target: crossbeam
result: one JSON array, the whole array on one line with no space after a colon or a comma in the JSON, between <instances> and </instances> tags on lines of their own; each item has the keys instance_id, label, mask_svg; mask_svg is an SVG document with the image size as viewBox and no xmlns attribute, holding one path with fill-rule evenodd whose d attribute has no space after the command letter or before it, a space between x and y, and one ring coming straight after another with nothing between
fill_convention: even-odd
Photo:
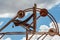
<instances>
[{"instance_id":1,"label":"crossbeam","mask_svg":"<svg viewBox=\"0 0 60 40\"><path fill-rule=\"evenodd\" d=\"M25 32L0 32L0 35L4 34L7 35L25 35L27 33ZM35 32L36 35L40 35L45 33L49 33L47 32ZM33 34L33 32L32 32L28 34Z\"/></svg>"}]
</instances>

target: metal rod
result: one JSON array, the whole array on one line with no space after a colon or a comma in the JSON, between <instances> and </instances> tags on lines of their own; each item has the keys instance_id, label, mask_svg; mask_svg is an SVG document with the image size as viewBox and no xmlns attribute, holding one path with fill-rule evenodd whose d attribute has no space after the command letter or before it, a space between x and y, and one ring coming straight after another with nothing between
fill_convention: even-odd
<instances>
[{"instance_id":1,"label":"metal rod","mask_svg":"<svg viewBox=\"0 0 60 40\"><path fill-rule=\"evenodd\" d=\"M26 40L28 40L28 30L26 28Z\"/></svg>"},{"instance_id":2,"label":"metal rod","mask_svg":"<svg viewBox=\"0 0 60 40\"><path fill-rule=\"evenodd\" d=\"M0 30L1 31L9 25L13 20L17 18L17 16L14 17L14 18L10 20L7 24L3 26Z\"/></svg>"},{"instance_id":3,"label":"metal rod","mask_svg":"<svg viewBox=\"0 0 60 40\"><path fill-rule=\"evenodd\" d=\"M33 22L27 27L30 27L31 26L31 28L34 28L30 25L34 24L33 23ZM40 16L39 15L36 19L36 20L40 19L38 18L42 16Z\"/></svg>"},{"instance_id":4,"label":"metal rod","mask_svg":"<svg viewBox=\"0 0 60 40\"><path fill-rule=\"evenodd\" d=\"M35 33L33 33L31 37L30 36L29 40L33 37Z\"/></svg>"},{"instance_id":5,"label":"metal rod","mask_svg":"<svg viewBox=\"0 0 60 40\"><path fill-rule=\"evenodd\" d=\"M55 24L56 28L58 34L59 32L59 28L57 22L54 17L53 17L51 13L49 13L54 21L55 21Z\"/></svg>"},{"instance_id":6,"label":"metal rod","mask_svg":"<svg viewBox=\"0 0 60 40\"><path fill-rule=\"evenodd\" d=\"M59 30L58 25L54 17L49 13L48 16L53 22L55 26L56 32L59 33Z\"/></svg>"},{"instance_id":7,"label":"metal rod","mask_svg":"<svg viewBox=\"0 0 60 40\"><path fill-rule=\"evenodd\" d=\"M0 38L1 39L5 34L3 34Z\"/></svg>"},{"instance_id":8,"label":"metal rod","mask_svg":"<svg viewBox=\"0 0 60 40\"><path fill-rule=\"evenodd\" d=\"M44 40L47 35L47 34L41 39Z\"/></svg>"},{"instance_id":9,"label":"metal rod","mask_svg":"<svg viewBox=\"0 0 60 40\"><path fill-rule=\"evenodd\" d=\"M33 16L33 13L31 16L26 19L27 20L21 21L24 23L28 22Z\"/></svg>"},{"instance_id":10,"label":"metal rod","mask_svg":"<svg viewBox=\"0 0 60 40\"><path fill-rule=\"evenodd\" d=\"M39 37L36 39L39 40L45 33L43 34Z\"/></svg>"},{"instance_id":11,"label":"metal rod","mask_svg":"<svg viewBox=\"0 0 60 40\"><path fill-rule=\"evenodd\" d=\"M4 34L7 35L25 35L27 33L25 32L0 32L0 35ZM36 35L41 35L45 33L49 33L47 32L35 32ZM28 34L33 34L33 32L31 32Z\"/></svg>"},{"instance_id":12,"label":"metal rod","mask_svg":"<svg viewBox=\"0 0 60 40\"><path fill-rule=\"evenodd\" d=\"M34 4L33 11L33 24L34 32L36 32L36 4Z\"/></svg>"}]
</instances>

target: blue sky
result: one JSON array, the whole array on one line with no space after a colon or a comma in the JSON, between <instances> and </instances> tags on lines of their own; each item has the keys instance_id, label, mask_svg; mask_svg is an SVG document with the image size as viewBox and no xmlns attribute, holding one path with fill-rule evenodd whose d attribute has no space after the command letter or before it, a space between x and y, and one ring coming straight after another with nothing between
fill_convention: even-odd
<instances>
[{"instance_id":1,"label":"blue sky","mask_svg":"<svg viewBox=\"0 0 60 40\"><path fill-rule=\"evenodd\" d=\"M12 11L10 11L11 9L9 10L9 9L5 9L5 8L3 10L6 10L6 12L5 11L0 12L0 13L3 13L1 14L3 17L0 16L0 22L2 22L2 24L0 26L0 28L3 27L8 21L10 21L12 18L9 18L10 16L13 16L14 18L15 14L14 13L16 13L18 11L18 9L14 10L14 8L12 9ZM51 13L55 18L59 24L60 23L60 4L54 5L53 7L49 8L49 5L48 5L48 8L47 7L44 7L48 9L49 13ZM39 31L39 29L41 25L46 25L49 26L49 24L51 23L51 20L48 17L42 17L37 20L37 31ZM13 31L22 31L23 30L25 31L25 29L21 27L18 27L19 26L12 28L13 25L14 25L12 22L10 25L7 26L2 32L13 32ZM20 39L21 40L22 38L25 37L25 35L6 35L3 37L3 39L9 38L8 37L11 38L12 40L19 40ZM29 13L27 14L28 15L21 19L21 20L25 20L28 16L32 15ZM5 16L3 15L4 14L4 12L6 13L7 12L8 13L7 10L9 10L9 14L7 14ZM38 1L38 8L40 5ZM10 15L10 13L13 13L12 15ZM24 8L30 7L28 6ZM32 19L28 23L30 23ZM23 5L21 7L22 8ZM16 6L15 8L17 8ZM39 15L38 13L37 15ZM6 17L5 19L4 17ZM1 9L1 6L0 9ZM9 7L12 8L12 7ZM33 4L33 2L32 3ZM27 0L26 0L27 1ZM42 2L43 2L43 1ZM1 3L1 2L0 2ZM48 3L48 2L47 2ZM42 4L42 3L41 4ZM0 4L1 5L1 4ZM5 4L6 5L6 4ZM8 4L7 4L8 5ZM30 4L29 4L30 5ZM4 6L4 5L3 5ZM52 6L52 5L51 5ZM42 6L41 6L42 7ZM14 10L14 11L13 10ZM12 11L13 11L13 12ZM16 12L15 11L16 11ZM8 16L7 15L8 15ZM7 17L6 17L7 16Z\"/></svg>"}]
</instances>

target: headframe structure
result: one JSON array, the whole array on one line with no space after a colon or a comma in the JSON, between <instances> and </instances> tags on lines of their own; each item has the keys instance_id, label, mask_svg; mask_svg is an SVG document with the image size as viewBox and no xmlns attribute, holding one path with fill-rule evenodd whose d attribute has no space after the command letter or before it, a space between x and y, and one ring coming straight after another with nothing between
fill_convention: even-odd
<instances>
[{"instance_id":1,"label":"headframe structure","mask_svg":"<svg viewBox=\"0 0 60 40\"><path fill-rule=\"evenodd\" d=\"M16 16L13 18L8 23L1 28L0 28L0 35L3 35L0 37L0 40L4 35L26 35L26 40L30 40L36 33L37 35L42 35L36 39L39 40L43 35L46 35L41 39L44 40L44 38L48 35L50 35L50 36L59 35L60 36L60 34L59 34L59 28L58 28L58 25L54 17L47 11L47 9L41 9L41 8L37 8L36 4L34 4L33 8L29 8L24 10L19 10ZM54 25L54 28L50 28L48 32L38 32L36 31L36 23L38 19L41 17L45 17L45 16L48 16L51 20L53 22ZM15 24L15 26L21 26L26 29L26 32L1 32L4 29L12 22ZM18 20L16 18L23 18L25 16L26 12L33 11L32 15L25 20L23 21L22 20ZM26 23L33 17L33 22L31 24ZM36 14L38 12L40 13L40 16L37 17ZM32 34L31 37L28 39L28 36L29 34ZM33 26L31 26L33 24ZM31 30L30 28L32 28ZM32 30L33 29L33 30Z\"/></svg>"}]
</instances>

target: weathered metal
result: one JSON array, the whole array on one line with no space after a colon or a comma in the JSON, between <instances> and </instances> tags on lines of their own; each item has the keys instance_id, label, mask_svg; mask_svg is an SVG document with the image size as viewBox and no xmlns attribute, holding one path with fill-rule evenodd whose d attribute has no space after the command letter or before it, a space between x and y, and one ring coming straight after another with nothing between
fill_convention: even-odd
<instances>
[{"instance_id":1,"label":"weathered metal","mask_svg":"<svg viewBox=\"0 0 60 40\"><path fill-rule=\"evenodd\" d=\"M38 40L44 35L45 35L42 40L48 35L52 36L57 35L59 35L60 37L58 25L55 19L47 10L47 9L36 8L38 7L36 6L38 5L34 4L33 8L29 8L24 10L20 10L18 11L16 16L10 20L7 24L3 26L0 30L0 35L2 35L1 39L4 35L26 35L26 40L30 40L35 34L38 35L42 35L39 37L38 38L37 40ZM49 29L48 32L37 32L36 29L37 29L36 26L37 19L41 18L40 17L44 17L47 16L50 18L54 25L54 28ZM26 29L26 32L1 32L1 31L7 27L12 21L15 25L16 26L20 26ZM24 17L26 13L24 12L28 12L31 11L33 12L32 15L25 20L24 21L20 20L15 19L17 18L23 18ZM30 24L26 23L32 18L33 18L33 22ZM37 10L39 13L40 11L40 15L38 18L36 15ZM31 34L33 35L28 39L28 35ZM34 24L33 25L33 26L30 25ZM30 29L31 28L33 29Z\"/></svg>"}]
</instances>

